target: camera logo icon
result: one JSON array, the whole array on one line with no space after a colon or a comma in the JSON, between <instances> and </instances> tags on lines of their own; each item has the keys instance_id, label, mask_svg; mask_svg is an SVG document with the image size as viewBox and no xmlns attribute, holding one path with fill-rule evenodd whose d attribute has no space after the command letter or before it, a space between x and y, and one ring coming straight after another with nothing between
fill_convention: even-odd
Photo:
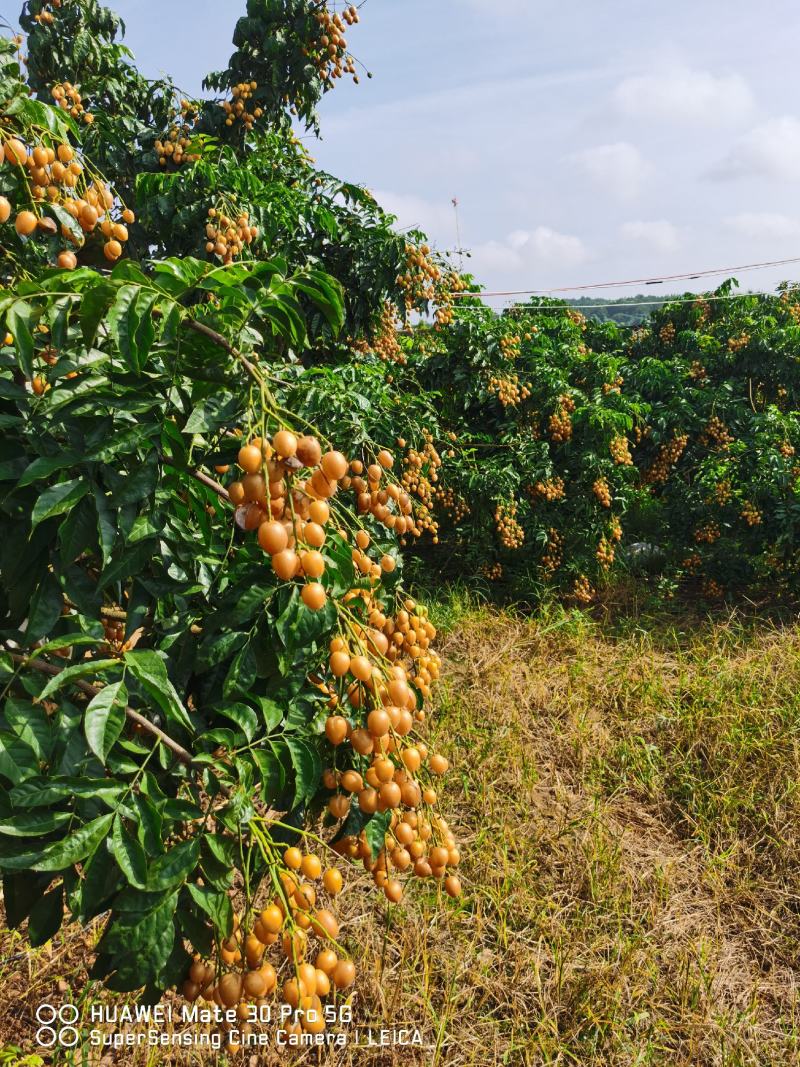
<instances>
[{"instance_id":1,"label":"camera logo icon","mask_svg":"<svg viewBox=\"0 0 800 1067\"><path fill-rule=\"evenodd\" d=\"M79 1032L73 1024L77 1022L80 1013L76 1005L70 1004L64 1004L57 1008L53 1005L45 1003L39 1006L36 1011L36 1020L41 1024L36 1033L36 1041L39 1046L45 1048L52 1048L57 1045L64 1048L74 1048L80 1040Z\"/></svg>"}]
</instances>

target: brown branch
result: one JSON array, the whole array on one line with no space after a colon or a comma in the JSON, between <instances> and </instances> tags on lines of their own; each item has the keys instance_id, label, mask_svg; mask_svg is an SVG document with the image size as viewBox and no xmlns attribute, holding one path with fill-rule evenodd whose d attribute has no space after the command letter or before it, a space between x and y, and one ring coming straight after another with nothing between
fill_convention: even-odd
<instances>
[{"instance_id":1,"label":"brown branch","mask_svg":"<svg viewBox=\"0 0 800 1067\"><path fill-rule=\"evenodd\" d=\"M129 720L162 743L183 763L188 766L193 766L193 756L177 742L158 727L132 708L126 706L125 713ZM41 659L32 659L20 654L4 649L15 663L38 671L51 677L55 677L61 674L64 668L59 668ZM102 691L102 687L95 686L81 680L76 680L71 683L88 696L94 698Z\"/></svg>"},{"instance_id":2,"label":"brown branch","mask_svg":"<svg viewBox=\"0 0 800 1067\"><path fill-rule=\"evenodd\" d=\"M210 340L240 361L247 371L257 380L261 380L259 369L243 355L221 334L202 323L189 319L187 323L188 328Z\"/></svg>"},{"instance_id":3,"label":"brown branch","mask_svg":"<svg viewBox=\"0 0 800 1067\"><path fill-rule=\"evenodd\" d=\"M187 469L186 473L188 473L191 477L207 487L217 494L225 502L230 503L230 498L228 492L223 485L201 471L197 469ZM165 462L170 463L167 459Z\"/></svg>"}]
</instances>

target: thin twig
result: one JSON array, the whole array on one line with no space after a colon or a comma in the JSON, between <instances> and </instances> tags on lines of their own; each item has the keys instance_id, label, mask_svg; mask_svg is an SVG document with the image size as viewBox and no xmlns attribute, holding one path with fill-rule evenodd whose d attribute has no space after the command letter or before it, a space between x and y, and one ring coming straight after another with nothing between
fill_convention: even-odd
<instances>
[{"instance_id":1,"label":"thin twig","mask_svg":"<svg viewBox=\"0 0 800 1067\"><path fill-rule=\"evenodd\" d=\"M185 322L189 329L202 335L224 349L242 363L247 370L255 379L260 380L261 376L258 368L241 353L221 334L202 323L190 319Z\"/></svg>"},{"instance_id":2,"label":"thin twig","mask_svg":"<svg viewBox=\"0 0 800 1067\"><path fill-rule=\"evenodd\" d=\"M193 766L193 755L154 724L130 707L125 707L125 714L133 723L165 745L181 762L188 766ZM60 675L65 668L59 668L41 659L32 659L8 649L4 649L15 663L38 671L52 677ZM102 691L102 687L95 686L84 681L75 679L72 684L87 695L94 698Z\"/></svg>"}]
</instances>

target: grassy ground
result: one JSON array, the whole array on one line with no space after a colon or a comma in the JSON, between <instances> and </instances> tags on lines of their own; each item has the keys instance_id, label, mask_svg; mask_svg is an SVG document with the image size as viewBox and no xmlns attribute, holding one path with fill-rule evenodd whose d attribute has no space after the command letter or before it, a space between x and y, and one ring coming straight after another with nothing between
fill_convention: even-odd
<instances>
[{"instance_id":1,"label":"grassy ground","mask_svg":"<svg viewBox=\"0 0 800 1067\"><path fill-rule=\"evenodd\" d=\"M439 613L448 624L446 678L432 730L455 765L447 798L465 858L465 897L457 905L418 891L388 918L360 882L344 896L362 975L357 1015L420 1027L425 1047L327 1053L302 1062L368 1065L661 1065L695 1067L800 1063L800 796L800 626L738 618L652 620L636 612L598 622L582 614L546 613L534 619L450 605ZM0 940L5 1009L0 1018L0 1049L11 1040L32 1051L32 1005L68 987L63 996L87 995L82 969L95 935L73 929L44 949L26 953L16 933ZM128 1052L102 1062L137 1065L224 1062ZM251 1066L273 1062L263 1055L236 1059Z\"/></svg>"}]
</instances>

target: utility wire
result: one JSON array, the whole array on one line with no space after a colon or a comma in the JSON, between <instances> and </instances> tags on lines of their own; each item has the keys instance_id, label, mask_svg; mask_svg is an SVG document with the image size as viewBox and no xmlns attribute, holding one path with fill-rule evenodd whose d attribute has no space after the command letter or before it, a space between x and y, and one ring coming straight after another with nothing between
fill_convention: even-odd
<instances>
[{"instance_id":1,"label":"utility wire","mask_svg":"<svg viewBox=\"0 0 800 1067\"><path fill-rule=\"evenodd\" d=\"M467 292L455 292L451 296L461 298L470 296L489 297L542 296L569 292L638 285L655 285L670 281L685 280L693 280L714 275L738 273L800 263L800 257L706 270L693 271L684 273L618 281L610 281L584 285L568 286L550 289L471 293Z\"/></svg>"}]
</instances>

